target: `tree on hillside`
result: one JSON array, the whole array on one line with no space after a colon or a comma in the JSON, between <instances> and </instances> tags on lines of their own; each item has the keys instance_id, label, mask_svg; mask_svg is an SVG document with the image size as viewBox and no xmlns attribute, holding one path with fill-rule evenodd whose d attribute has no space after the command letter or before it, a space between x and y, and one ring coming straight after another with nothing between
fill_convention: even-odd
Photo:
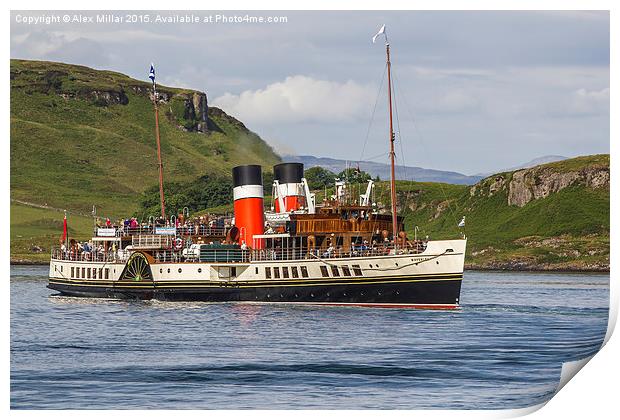
<instances>
[{"instance_id":1,"label":"tree on hillside","mask_svg":"<svg viewBox=\"0 0 620 420\"><path fill-rule=\"evenodd\" d=\"M166 208L168 215L176 214L186 207L192 212L207 208L233 203L232 192L233 188L231 179L219 176L207 175L203 175L195 180L187 183L168 183L164 186L166 201ZM138 217L145 220L150 216L158 216L160 212L159 188L157 185L150 188L143 193L140 202L140 208L138 212Z\"/></svg>"},{"instance_id":2,"label":"tree on hillside","mask_svg":"<svg viewBox=\"0 0 620 420\"><path fill-rule=\"evenodd\" d=\"M337 177L342 180L346 180L348 182L352 184L360 183L364 183L368 182L368 180L372 179L372 176L364 171L360 170L356 168L348 168L343 171L339 173Z\"/></svg>"},{"instance_id":3,"label":"tree on hillside","mask_svg":"<svg viewBox=\"0 0 620 420\"><path fill-rule=\"evenodd\" d=\"M312 190L317 190L325 188L326 186L330 187L335 182L336 174L328 170L318 166L307 169L304 172L304 176L308 183L309 188Z\"/></svg>"}]
</instances>

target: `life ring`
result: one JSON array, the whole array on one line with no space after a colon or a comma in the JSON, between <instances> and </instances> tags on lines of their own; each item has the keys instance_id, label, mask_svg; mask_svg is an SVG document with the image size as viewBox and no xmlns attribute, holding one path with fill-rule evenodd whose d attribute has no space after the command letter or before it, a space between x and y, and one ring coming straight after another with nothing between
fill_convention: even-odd
<instances>
[{"instance_id":1,"label":"life ring","mask_svg":"<svg viewBox=\"0 0 620 420\"><path fill-rule=\"evenodd\" d=\"M174 248L177 250L179 250L183 248L183 239L181 238L176 238L174 242Z\"/></svg>"}]
</instances>

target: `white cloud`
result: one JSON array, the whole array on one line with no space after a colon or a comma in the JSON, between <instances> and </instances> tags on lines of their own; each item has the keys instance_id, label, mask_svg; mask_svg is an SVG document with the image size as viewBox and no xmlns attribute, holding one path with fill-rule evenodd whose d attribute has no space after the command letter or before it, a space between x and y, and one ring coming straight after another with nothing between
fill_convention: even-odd
<instances>
[{"instance_id":1,"label":"white cloud","mask_svg":"<svg viewBox=\"0 0 620 420\"><path fill-rule=\"evenodd\" d=\"M277 82L269 85L263 89L253 90L247 90L238 95L227 93L215 99L212 103L245 121L252 122L329 122L350 121L360 118L367 118L371 110L375 99L376 89L368 85L362 85L350 80L343 83L315 79L311 77L300 75L287 77L283 82Z\"/></svg>"},{"instance_id":2,"label":"white cloud","mask_svg":"<svg viewBox=\"0 0 620 420\"><path fill-rule=\"evenodd\" d=\"M571 111L581 114L588 114L609 113L610 90L609 87L598 90L590 90L583 88L581 88L573 92L572 101L570 108Z\"/></svg>"}]
</instances>

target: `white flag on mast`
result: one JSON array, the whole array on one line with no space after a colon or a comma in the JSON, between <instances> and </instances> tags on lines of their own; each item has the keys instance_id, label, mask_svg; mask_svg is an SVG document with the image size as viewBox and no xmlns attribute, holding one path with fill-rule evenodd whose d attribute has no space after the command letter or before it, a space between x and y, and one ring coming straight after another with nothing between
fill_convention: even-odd
<instances>
[{"instance_id":1,"label":"white flag on mast","mask_svg":"<svg viewBox=\"0 0 620 420\"><path fill-rule=\"evenodd\" d=\"M380 29L377 34L374 35L372 39L372 42L375 43L377 37L382 34L385 34L385 23Z\"/></svg>"}]
</instances>

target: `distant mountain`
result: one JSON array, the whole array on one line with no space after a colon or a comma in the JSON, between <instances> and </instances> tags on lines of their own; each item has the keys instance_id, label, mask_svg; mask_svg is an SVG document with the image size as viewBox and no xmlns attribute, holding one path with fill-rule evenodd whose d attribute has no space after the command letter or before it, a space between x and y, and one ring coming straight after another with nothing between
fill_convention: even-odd
<instances>
[{"instance_id":1,"label":"distant mountain","mask_svg":"<svg viewBox=\"0 0 620 420\"><path fill-rule=\"evenodd\" d=\"M540 157L531 160L525 163L512 167L503 169L493 172L475 174L472 176L486 177L491 175L495 173L508 172L515 171L519 169L526 169L534 167L539 165L561 161L569 159L568 157L556 155L548 155Z\"/></svg>"},{"instance_id":2,"label":"distant mountain","mask_svg":"<svg viewBox=\"0 0 620 420\"><path fill-rule=\"evenodd\" d=\"M399 180L410 180L422 182L439 182L464 185L470 185L474 184L483 178L482 176L469 176L456 172L436 170L417 167L404 166L396 165L396 178ZM343 171L347 165L347 161L340 159L304 155L300 156L282 156L284 162L299 162L303 163L306 169L318 166L322 167L336 173ZM390 166L386 164L369 161L361 161L359 164L360 169L370 174L374 177L378 176L383 180L388 180L390 177ZM348 161L349 167L358 162Z\"/></svg>"}]
</instances>

